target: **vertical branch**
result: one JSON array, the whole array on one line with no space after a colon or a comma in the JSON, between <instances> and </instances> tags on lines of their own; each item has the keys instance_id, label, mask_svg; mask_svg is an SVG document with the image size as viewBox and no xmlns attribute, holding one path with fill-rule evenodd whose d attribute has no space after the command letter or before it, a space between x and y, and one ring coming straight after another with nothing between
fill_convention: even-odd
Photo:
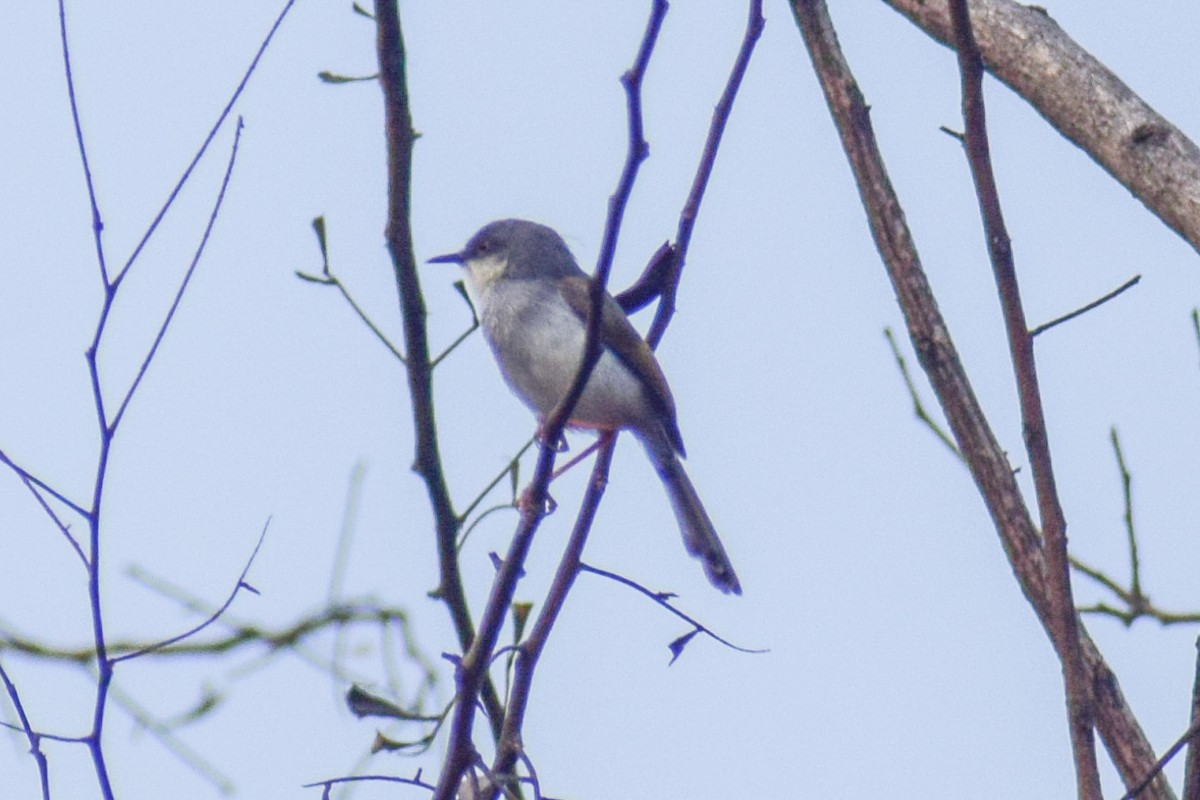
<instances>
[{"instance_id":1,"label":"vertical branch","mask_svg":"<svg viewBox=\"0 0 1200 800\"><path fill-rule=\"evenodd\" d=\"M406 365L416 441L414 468L425 484L435 522L440 578L436 594L445 603L453 621L460 647L466 652L475 640L474 624L467 603L455 543L460 524L449 495L440 456L432 391L432 375L426 326L426 311L415 261L410 223L411 171L414 136L407 92L406 57L396 0L377 0L375 6L380 83L384 95L388 178L388 207L385 237L396 275L407 356ZM481 697L489 717L493 722L493 734L498 737L503 706L492 682L484 676Z\"/></svg>"},{"instance_id":2,"label":"vertical branch","mask_svg":"<svg viewBox=\"0 0 1200 800\"><path fill-rule=\"evenodd\" d=\"M643 77L668 8L667 0L655 0L633 67L622 76L629 112L629 147L618 185L610 201L602 249L590 289L590 304L583 356L570 389L540 427L541 444L532 481L520 504L520 518L505 558L498 571L480 621L479 632L459 664L457 697L451 724L447 755L433 800L450 800L457 792L464 773L477 759L472 742L474 700L487 676L494 650L534 535L543 517L556 453L556 445L600 355L600 311L623 214L640 165L649 152L642 130L640 89ZM499 715L492 718L493 730L503 722Z\"/></svg>"},{"instance_id":3,"label":"vertical branch","mask_svg":"<svg viewBox=\"0 0 1200 800\"><path fill-rule=\"evenodd\" d=\"M87 506L75 503L19 468L0 452L0 461L17 471L40 504L75 549L87 570L87 593L96 670L96 687L90 732L75 740L87 745L102 798L114 797L103 746L104 725L115 665L121 658L112 658L106 637L101 588L102 568L101 550L103 509L110 454L122 418L155 357L191 279L217 219L231 176L241 130L240 120L227 169L201 241L173 301L116 414L109 416L102 387L99 351L121 281L199 161L251 76L258 62L295 0L288 0L215 125L124 266L114 277L108 267L102 236L104 225L83 133L71 60L65 3L58 0L59 29L68 100L91 213L91 227L103 291L100 312L85 357L99 439L91 496ZM85 520L87 527L87 553L43 498L43 491L57 498ZM45 757L39 750L38 737L31 729L7 675L2 676L17 707L42 775L43 794L49 796Z\"/></svg>"},{"instance_id":4,"label":"vertical branch","mask_svg":"<svg viewBox=\"0 0 1200 800\"><path fill-rule=\"evenodd\" d=\"M824 0L791 0L792 9L849 161L873 237L895 291L916 354L937 395L963 457L979 489L1022 590L1047 632L1051 630L1044 555L1039 539L1003 448L999 445L961 363L922 266L908 226L879 151L864 98L842 52ZM1078 631L1094 697L1097 727L1127 786L1147 775L1157 759L1121 691L1115 677L1081 624ZM1173 796L1166 782L1157 777L1142 797L1164 800Z\"/></svg>"},{"instance_id":5,"label":"vertical branch","mask_svg":"<svg viewBox=\"0 0 1200 800\"><path fill-rule=\"evenodd\" d=\"M1031 464L1043 533L1050 634L1062 664L1079 797L1083 800L1100 800L1101 792L1093 733L1092 697L1080 649L1078 623L1071 589L1065 518L1057 492L1031 337L1021 300L1009 235L1006 230L991 162L982 89L983 64L970 24L967 0L949 0L961 75L966 153L976 188L990 256L1001 303L1018 390L1026 448Z\"/></svg>"},{"instance_id":6,"label":"vertical branch","mask_svg":"<svg viewBox=\"0 0 1200 800\"><path fill-rule=\"evenodd\" d=\"M100 590L101 563L100 542L101 503L112 434L107 421L97 362L97 351L116 292L116 284L110 279L102 239L103 223L97 200L78 110L67 33L65 6L63 0L58 0L59 16L64 68L72 117L92 215L92 230L104 293L101 311L92 342L85 354L100 438L100 443L91 502L85 513L88 530L87 591L97 663L97 683L91 730L85 739L91 757L101 796L111 800L113 793L102 746L103 725L108 692L112 677L112 664L107 654Z\"/></svg>"}]
</instances>

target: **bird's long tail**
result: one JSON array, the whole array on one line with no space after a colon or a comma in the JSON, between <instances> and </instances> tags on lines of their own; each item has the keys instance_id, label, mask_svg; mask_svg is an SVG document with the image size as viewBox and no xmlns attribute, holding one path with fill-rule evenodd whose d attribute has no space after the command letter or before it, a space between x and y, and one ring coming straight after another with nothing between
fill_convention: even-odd
<instances>
[{"instance_id":1,"label":"bird's long tail","mask_svg":"<svg viewBox=\"0 0 1200 800\"><path fill-rule=\"evenodd\" d=\"M658 442L644 441L649 456L663 482L679 525L687 552L701 560L707 577L714 586L725 593L741 594L740 582L710 519L698 495L674 449L664 441Z\"/></svg>"}]
</instances>

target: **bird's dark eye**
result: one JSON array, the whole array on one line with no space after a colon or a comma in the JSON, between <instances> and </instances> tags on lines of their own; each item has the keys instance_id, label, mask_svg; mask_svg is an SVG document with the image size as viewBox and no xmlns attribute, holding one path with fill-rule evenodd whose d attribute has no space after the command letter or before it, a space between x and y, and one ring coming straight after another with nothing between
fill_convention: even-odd
<instances>
[{"instance_id":1,"label":"bird's dark eye","mask_svg":"<svg viewBox=\"0 0 1200 800\"><path fill-rule=\"evenodd\" d=\"M476 252L481 255L486 254L492 250L492 246L491 242L487 240L482 240L476 246Z\"/></svg>"}]
</instances>

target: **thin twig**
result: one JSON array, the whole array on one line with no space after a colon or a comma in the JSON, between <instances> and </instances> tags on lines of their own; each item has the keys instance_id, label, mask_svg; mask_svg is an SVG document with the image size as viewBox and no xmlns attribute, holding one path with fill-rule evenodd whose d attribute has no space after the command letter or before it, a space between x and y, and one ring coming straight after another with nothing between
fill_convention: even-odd
<instances>
[{"instance_id":1,"label":"thin twig","mask_svg":"<svg viewBox=\"0 0 1200 800\"><path fill-rule=\"evenodd\" d=\"M68 542L86 569L89 561L78 540L71 531L69 526L63 521L50 505L42 493L44 491L67 505L73 511L86 518L87 512L68 500L59 493L15 464L4 452L0 449L0 463L4 463L14 471L55 526Z\"/></svg>"},{"instance_id":2,"label":"thin twig","mask_svg":"<svg viewBox=\"0 0 1200 800\"><path fill-rule=\"evenodd\" d=\"M29 719L16 687L5 670L0 663L0 679L3 683L7 694L18 716L20 723L20 729L25 735L30 747L30 754L34 759L37 766L43 800L50 800L49 770L47 757L41 749L40 744L42 736L35 731Z\"/></svg>"},{"instance_id":3,"label":"thin twig","mask_svg":"<svg viewBox=\"0 0 1200 800\"><path fill-rule=\"evenodd\" d=\"M1148 774L1139 782L1125 793L1119 800L1134 800L1162 771L1165 767L1183 747L1193 742L1200 730L1200 722L1194 722L1189 728L1166 752L1154 765Z\"/></svg>"},{"instance_id":4,"label":"thin twig","mask_svg":"<svg viewBox=\"0 0 1200 800\"><path fill-rule=\"evenodd\" d=\"M14 471L21 480L36 487L41 490L46 492L65 505L78 515L84 517L88 516L88 511L45 482L16 464L4 451L0 449L0 461Z\"/></svg>"},{"instance_id":5,"label":"thin twig","mask_svg":"<svg viewBox=\"0 0 1200 800\"><path fill-rule=\"evenodd\" d=\"M261 547L269 528L269 518L263 527L256 545L247 560L238 578L223 604L199 624L180 634L122 655L116 656L110 659L113 664L142 656L178 643L193 636L218 620L242 590L247 590L257 594L257 590L246 583L245 579Z\"/></svg>"},{"instance_id":6,"label":"thin twig","mask_svg":"<svg viewBox=\"0 0 1200 800\"><path fill-rule=\"evenodd\" d=\"M322 259L322 274L318 276L296 270L295 275L304 281L321 285L334 286L359 318L385 347L403 364L406 360L402 352L394 345L354 298L340 278L332 273L329 258L326 225L324 216L317 216L311 224L317 237Z\"/></svg>"},{"instance_id":7,"label":"thin twig","mask_svg":"<svg viewBox=\"0 0 1200 800\"><path fill-rule=\"evenodd\" d=\"M676 292L690 246L691 237L703 198L708 185L726 126L756 44L765 24L762 11L762 0L749 0L746 28L723 91L715 107L702 154L690 190L680 214L673 249L673 258L668 262L672 272L671 279L666 281L662 291L659 305L647 336L647 341L652 348L657 347L675 310Z\"/></svg>"},{"instance_id":8,"label":"thin twig","mask_svg":"<svg viewBox=\"0 0 1200 800\"><path fill-rule=\"evenodd\" d=\"M901 352L890 327L885 327L884 334L887 339L895 361L908 391L913 405L913 413L954 455L958 459L962 461L963 457L950 434L936 421L932 417L925 408L908 369L906 361Z\"/></svg>"},{"instance_id":9,"label":"thin twig","mask_svg":"<svg viewBox=\"0 0 1200 800\"><path fill-rule=\"evenodd\" d=\"M1124 459L1117 430L1115 426L1110 429L1110 436L1121 479L1123 504L1124 510L1123 518L1129 549L1131 573L1130 584L1130 593L1137 603L1143 598L1141 585L1140 566L1136 533L1133 520L1131 483L1132 478Z\"/></svg>"},{"instance_id":10,"label":"thin twig","mask_svg":"<svg viewBox=\"0 0 1200 800\"><path fill-rule=\"evenodd\" d=\"M115 433L130 403L147 372L181 303L210 237L220 213L236 161L242 132L244 128L243 120L239 116L230 154L218 193L203 233L189 265L155 337L121 403L117 412L108 425L109 433Z\"/></svg>"},{"instance_id":11,"label":"thin twig","mask_svg":"<svg viewBox=\"0 0 1200 800\"><path fill-rule=\"evenodd\" d=\"M92 231L102 282L106 292L110 291L110 283L102 237L104 225L98 203L80 119L68 41L65 5L64 0L58 0L58 6L63 63L67 86L69 103L76 140L87 191L92 218Z\"/></svg>"},{"instance_id":12,"label":"thin twig","mask_svg":"<svg viewBox=\"0 0 1200 800\"><path fill-rule=\"evenodd\" d=\"M319 277L299 271L295 271L296 276L308 282L335 287L357 316L394 357L402 364L406 363L406 358L400 349L394 345L354 298L340 278L326 271L325 277Z\"/></svg>"},{"instance_id":13,"label":"thin twig","mask_svg":"<svg viewBox=\"0 0 1200 800\"><path fill-rule=\"evenodd\" d=\"M1029 332L1030 337L1034 337L1054 327L1077 317L1111 300L1139 283L1142 277L1139 273L1119 287L1096 300L1074 311L1036 327Z\"/></svg>"},{"instance_id":14,"label":"thin twig","mask_svg":"<svg viewBox=\"0 0 1200 800\"><path fill-rule=\"evenodd\" d=\"M287 0L268 31L239 82L188 165L173 188L120 271L112 283L113 290L122 281L170 208L227 118L230 114L234 105L243 92L272 40L290 11L296 0Z\"/></svg>"},{"instance_id":15,"label":"thin twig","mask_svg":"<svg viewBox=\"0 0 1200 800\"><path fill-rule=\"evenodd\" d=\"M769 652L769 649L757 649L744 647L733 643L717 634L694 618L679 610L670 603L671 595L653 591L624 576L583 563L579 565L579 569L608 579L633 589L649 598L675 616L692 626L695 632L700 633L735 651L751 654L761 654Z\"/></svg>"},{"instance_id":16,"label":"thin twig","mask_svg":"<svg viewBox=\"0 0 1200 800\"><path fill-rule=\"evenodd\" d=\"M490 492L496 486L507 476L519 471L520 459L535 442L535 438L531 437L518 451L512 458L507 466L490 481L467 506L460 516L464 520L468 519L475 510Z\"/></svg>"},{"instance_id":17,"label":"thin twig","mask_svg":"<svg viewBox=\"0 0 1200 800\"><path fill-rule=\"evenodd\" d=\"M1184 624L1200 622L1200 612L1172 612L1157 607L1146 594L1140 592L1136 595L1129 589L1124 588L1115 580L1103 572L1088 565L1075 557L1071 557L1070 562L1073 569L1095 581L1110 591L1126 606L1122 609L1114 608L1103 602L1079 607L1078 613L1114 617L1129 627L1138 619L1144 617L1151 618L1163 625Z\"/></svg>"},{"instance_id":18,"label":"thin twig","mask_svg":"<svg viewBox=\"0 0 1200 800\"><path fill-rule=\"evenodd\" d=\"M480 327L479 317L464 284L461 280L452 284L471 311L472 324L460 334L431 361L431 368L435 368L447 357L453 352Z\"/></svg>"}]
</instances>

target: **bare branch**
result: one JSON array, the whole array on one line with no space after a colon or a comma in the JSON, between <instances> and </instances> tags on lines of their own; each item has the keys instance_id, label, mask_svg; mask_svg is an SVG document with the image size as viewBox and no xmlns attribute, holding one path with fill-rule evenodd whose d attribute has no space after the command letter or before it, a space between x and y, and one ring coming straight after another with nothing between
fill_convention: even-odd
<instances>
[{"instance_id":1,"label":"bare branch","mask_svg":"<svg viewBox=\"0 0 1200 800\"><path fill-rule=\"evenodd\" d=\"M0 681L4 684L5 690L20 720L20 729L25 735L30 747L30 753L34 759L38 770L43 800L50 800L49 769L47 757L40 747L41 735L35 731L28 717L17 689L1 663L0 666Z\"/></svg>"},{"instance_id":2,"label":"bare branch","mask_svg":"<svg viewBox=\"0 0 1200 800\"><path fill-rule=\"evenodd\" d=\"M408 100L405 49L396 0L376 0L377 55L380 65L380 84L384 97L388 160L388 220L385 234L396 277L403 324L407 373L415 438L414 470L424 481L435 523L440 579L434 594L442 600L451 615L460 648L466 652L477 638L458 563L457 537L461 522L452 505L441 460L432 392L432 370L426 325L426 310L414 255L410 216L412 150L415 137ZM490 677L484 675L480 692L495 737L499 738L502 704Z\"/></svg>"},{"instance_id":3,"label":"bare branch","mask_svg":"<svg viewBox=\"0 0 1200 800\"><path fill-rule=\"evenodd\" d=\"M673 247L673 257L666 262L672 274L663 286L659 306L646 338L652 349L658 345L674 312L676 291L686 259L694 226L715 162L726 126L748 65L765 23L762 12L762 0L749 0L746 29L721 96L716 104L703 151L687 198L681 211Z\"/></svg>"},{"instance_id":4,"label":"bare branch","mask_svg":"<svg viewBox=\"0 0 1200 800\"><path fill-rule=\"evenodd\" d=\"M769 652L769 649L756 649L743 647L735 644L717 634L694 618L674 607L670 602L672 595L666 593L653 591L624 576L586 564L580 564L580 570L603 577L633 589L649 598L675 616L691 625L693 629L692 634L701 633L729 648L736 651L749 654L761 654Z\"/></svg>"},{"instance_id":5,"label":"bare branch","mask_svg":"<svg viewBox=\"0 0 1200 800\"><path fill-rule=\"evenodd\" d=\"M616 441L615 433L602 434L598 453L578 515L544 604L527 639L518 645L514 678L500 741L491 773L503 777L512 773L522 749L521 733L537 663L569 592L579 572L582 555L597 510L604 493Z\"/></svg>"},{"instance_id":6,"label":"bare branch","mask_svg":"<svg viewBox=\"0 0 1200 800\"><path fill-rule=\"evenodd\" d=\"M245 582L245 578L259 551L269 528L270 519L264 525L259 538L242 571L224 603L204 620L189 630L170 638L109 659L112 664L142 656L178 643L191 637L205 628L217 621L241 591L246 590L257 594L257 590Z\"/></svg>"},{"instance_id":7,"label":"bare branch","mask_svg":"<svg viewBox=\"0 0 1200 800\"><path fill-rule=\"evenodd\" d=\"M1111 300L1139 283L1142 277L1139 273L1116 289L1076 310L1038 326L1029 331L1029 336L1034 337L1056 326L1086 313Z\"/></svg>"},{"instance_id":8,"label":"bare branch","mask_svg":"<svg viewBox=\"0 0 1200 800\"><path fill-rule=\"evenodd\" d=\"M842 53L824 3L819 0L792 0L791 4L856 179L872 233L896 293L917 356L939 400L960 449L985 502L1022 588L1044 626L1049 627L1042 546L1003 448L999 445L969 382L927 280L900 205L882 161L863 96ZM1155 762L1155 755L1123 695L1116 678L1080 625L1083 652L1096 705L1097 724L1107 748L1127 784L1140 780ZM1146 797L1169 798L1173 796L1164 781L1153 781Z\"/></svg>"},{"instance_id":9,"label":"bare branch","mask_svg":"<svg viewBox=\"0 0 1200 800\"><path fill-rule=\"evenodd\" d=\"M317 237L322 258L322 274L318 276L296 270L295 275L305 281L321 285L336 287L339 292L359 318L385 347L403 364L406 360L402 352L386 336L354 298L340 278L332 273L329 262L326 233L326 224L323 215L313 219L312 226Z\"/></svg>"},{"instance_id":10,"label":"bare branch","mask_svg":"<svg viewBox=\"0 0 1200 800\"><path fill-rule=\"evenodd\" d=\"M1200 149L1186 135L1136 95L1125 83L1072 39L1050 17L1045 8L1004 0L971 0L972 22L986 68L1034 107L1060 133L1083 150L1145 204L1147 208L1194 247L1200 250ZM884 0L936 40L950 47L953 37L947 0Z\"/></svg>"},{"instance_id":11,"label":"bare branch","mask_svg":"<svg viewBox=\"0 0 1200 800\"><path fill-rule=\"evenodd\" d=\"M976 189L990 257L1000 298L1018 390L1025 442L1032 469L1041 520L1049 608L1048 629L1062 664L1079 796L1081 800L1099 800L1102 796L1094 741L1092 699L1080 650L1076 611L1071 588L1067 544L1066 522L1057 491L1033 348L1020 295L1010 238L1007 232L991 161L982 88L983 62L973 33L967 0L950 0L950 11L962 81L962 99L965 128L965 149Z\"/></svg>"},{"instance_id":12,"label":"bare branch","mask_svg":"<svg viewBox=\"0 0 1200 800\"><path fill-rule=\"evenodd\" d=\"M220 187L203 234L169 308L118 410L108 425L108 433L115 433L130 403L147 372L181 303L210 237L222 207L236 161L241 135L244 128L243 120L239 117L230 154Z\"/></svg>"}]
</instances>

